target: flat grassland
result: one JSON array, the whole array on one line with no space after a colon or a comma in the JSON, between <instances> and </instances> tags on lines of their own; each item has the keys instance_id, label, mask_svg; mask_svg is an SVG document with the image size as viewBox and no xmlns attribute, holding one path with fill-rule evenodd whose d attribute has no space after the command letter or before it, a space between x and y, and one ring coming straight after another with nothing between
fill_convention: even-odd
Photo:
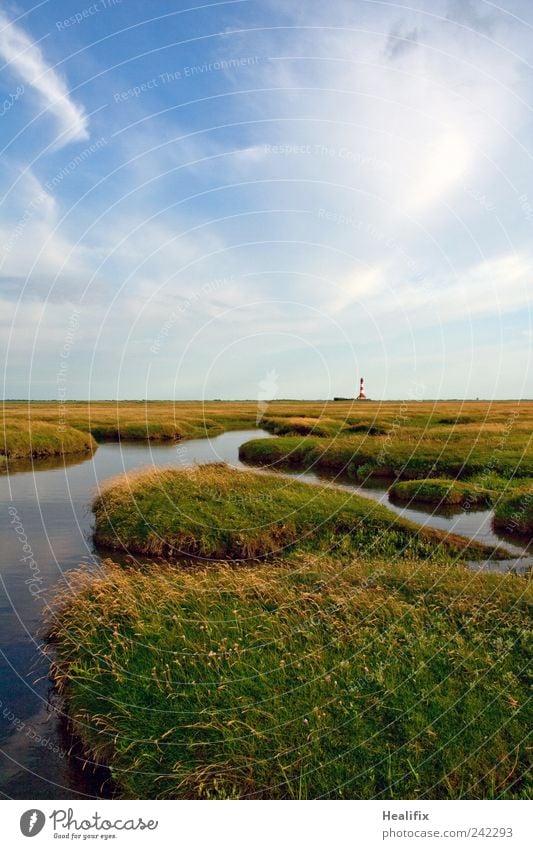
<instances>
[{"instance_id":1,"label":"flat grassland","mask_svg":"<svg viewBox=\"0 0 533 849\"><path fill-rule=\"evenodd\" d=\"M449 403L432 405L418 402L411 410L405 405L384 404L373 409L365 403L354 411L341 410L341 404L336 418L324 417L315 419L307 415L304 427L301 418L287 417L274 409L264 425L267 429L282 435L277 440L249 442L241 451L241 458L254 463L276 466L285 465L346 475L363 480L370 476L415 479L428 476L470 478L485 486L517 477L530 479L533 475L533 403L469 404L455 406L455 416ZM458 413L466 408L469 414Z\"/></svg>"},{"instance_id":2,"label":"flat grassland","mask_svg":"<svg viewBox=\"0 0 533 849\"><path fill-rule=\"evenodd\" d=\"M531 469L532 454L530 441L533 430L533 402L362 402L304 401L272 401L262 415L257 401L218 402L152 401L41 402L5 401L3 405L3 432L8 428L29 427L35 437L43 423L51 426L47 433L67 427L90 434L97 440L138 439L177 439L207 436L230 430L260 426L281 436L332 437L343 446L359 446L369 461L378 458L385 471L408 457L414 448L436 459L448 459L452 467L460 468L460 460L480 466L495 448L507 461L506 472L514 464ZM11 443L14 435L12 430L4 439L3 452L15 451Z\"/></svg>"},{"instance_id":3,"label":"flat grassland","mask_svg":"<svg viewBox=\"0 0 533 849\"><path fill-rule=\"evenodd\" d=\"M263 415L256 401L230 402L108 401L104 402L69 402L59 405L53 402L4 402L0 455L16 458L58 453L72 452L93 445L90 436L97 440L171 440L215 435L224 431L259 426L281 437L267 445L251 444L243 453L244 459L267 464L281 462L364 477L370 475L392 476L402 478L479 476L479 484L487 487L516 478L533 478L533 402L384 402L278 401L269 403ZM64 436L73 437L70 429L83 432L85 441L76 445Z\"/></svg>"},{"instance_id":4,"label":"flat grassland","mask_svg":"<svg viewBox=\"0 0 533 849\"><path fill-rule=\"evenodd\" d=\"M440 532L423 530L356 495L255 472L237 472L217 465L189 471L166 470L138 473L110 482L95 503L96 542L136 556L119 565L108 560L97 574L81 569L69 575L69 590L59 592L47 626L53 660L52 675L87 756L110 767L117 794L130 798L531 798L527 743L532 716L527 670L531 652L532 585L530 578L470 571L461 562L483 555L481 548ZM278 435L277 439L251 441L240 449L243 460L266 468L311 470L360 482L376 476L387 480L408 500L494 505L496 520L510 532L532 535L533 402L377 403L275 402L259 417L257 403L66 403L63 424L87 439L178 439L258 426ZM28 406L4 405L5 452L9 453L16 429L28 424ZM54 404L31 404L30 428L57 428L57 411ZM198 560L177 562L181 551Z\"/></svg>"},{"instance_id":5,"label":"flat grassland","mask_svg":"<svg viewBox=\"0 0 533 849\"><path fill-rule=\"evenodd\" d=\"M59 598L50 626L54 662L53 677L89 758L109 764L120 794L129 798L326 798L339 799L530 798L527 739L532 727L527 669L532 583L510 575L472 573L461 567L400 559L348 560L308 554L295 555L282 561L235 569L224 563L190 571L160 564L140 569L105 564L101 576L69 573L70 590Z\"/></svg>"}]
</instances>

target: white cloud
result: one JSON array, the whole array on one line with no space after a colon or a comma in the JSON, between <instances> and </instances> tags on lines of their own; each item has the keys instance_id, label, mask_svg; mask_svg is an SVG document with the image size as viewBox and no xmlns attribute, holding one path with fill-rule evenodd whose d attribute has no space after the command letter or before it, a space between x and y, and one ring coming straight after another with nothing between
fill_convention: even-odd
<instances>
[{"instance_id":1,"label":"white cloud","mask_svg":"<svg viewBox=\"0 0 533 849\"><path fill-rule=\"evenodd\" d=\"M512 311L530 305L533 280L533 262L531 257L524 253L508 253L480 262L459 275L450 287L443 287L438 295L443 309L447 307L446 311L451 319L486 314L495 315Z\"/></svg>"},{"instance_id":2,"label":"white cloud","mask_svg":"<svg viewBox=\"0 0 533 849\"><path fill-rule=\"evenodd\" d=\"M57 201L28 167L18 178L17 191L5 194L0 215L0 275L8 277L24 278L32 274L35 279L43 279L55 276L62 271L69 274L87 274L84 245L75 247L58 227L60 214ZM4 176L11 164L4 161L4 168L0 170L0 178Z\"/></svg>"},{"instance_id":3,"label":"white cloud","mask_svg":"<svg viewBox=\"0 0 533 849\"><path fill-rule=\"evenodd\" d=\"M88 139L88 119L83 108L74 103L70 98L67 84L46 62L40 49L22 29L10 21L0 11L0 56L7 64L10 70L38 93L44 108L55 116L59 124L59 134L56 146L61 147L71 141Z\"/></svg>"},{"instance_id":4,"label":"white cloud","mask_svg":"<svg viewBox=\"0 0 533 849\"><path fill-rule=\"evenodd\" d=\"M531 302L531 291L533 279L533 259L526 253L512 252L498 255L471 265L453 274L436 275L431 286L402 286L391 281L397 300L412 326L434 326L460 320L467 322L482 316L496 316L515 311L522 308L527 309ZM380 299L380 293L370 308L376 314L386 314L395 309L389 298Z\"/></svg>"},{"instance_id":5,"label":"white cloud","mask_svg":"<svg viewBox=\"0 0 533 849\"><path fill-rule=\"evenodd\" d=\"M384 284L384 268L380 265L364 269L360 269L356 270L338 284L338 290L335 296L331 302L330 309L333 314L343 310L352 303L362 301L381 292Z\"/></svg>"},{"instance_id":6,"label":"white cloud","mask_svg":"<svg viewBox=\"0 0 533 849\"><path fill-rule=\"evenodd\" d=\"M448 190L458 183L467 170L471 157L471 148L465 136L458 132L450 131L445 133L432 144L421 163L418 178L415 183L414 190L408 199L408 207L416 211L425 207L445 195Z\"/></svg>"}]
</instances>

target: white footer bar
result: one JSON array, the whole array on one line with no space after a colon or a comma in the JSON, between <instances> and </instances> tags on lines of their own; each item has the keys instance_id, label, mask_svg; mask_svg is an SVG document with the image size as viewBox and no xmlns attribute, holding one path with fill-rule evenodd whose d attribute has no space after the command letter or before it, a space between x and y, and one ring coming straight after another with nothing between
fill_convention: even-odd
<instances>
[{"instance_id":1,"label":"white footer bar","mask_svg":"<svg viewBox=\"0 0 533 849\"><path fill-rule=\"evenodd\" d=\"M76 844L80 845L128 847L184 847L191 849L323 849L331 847L366 849L374 847L444 847L485 846L522 849L533 846L530 801L433 801L429 802L337 801L69 801L7 801L2 802L2 844L7 847L24 846L44 847Z\"/></svg>"}]
</instances>

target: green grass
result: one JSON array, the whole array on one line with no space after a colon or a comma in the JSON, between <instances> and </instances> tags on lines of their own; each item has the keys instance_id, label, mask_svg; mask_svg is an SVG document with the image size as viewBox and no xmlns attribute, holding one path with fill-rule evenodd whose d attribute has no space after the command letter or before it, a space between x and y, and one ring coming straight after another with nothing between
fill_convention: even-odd
<instances>
[{"instance_id":1,"label":"green grass","mask_svg":"<svg viewBox=\"0 0 533 849\"><path fill-rule=\"evenodd\" d=\"M495 527L506 531L509 533L515 533L527 535L533 538L533 487L520 490L512 494L503 496L497 504L495 509L494 522Z\"/></svg>"},{"instance_id":2,"label":"green grass","mask_svg":"<svg viewBox=\"0 0 533 849\"><path fill-rule=\"evenodd\" d=\"M399 482L394 483L390 488L389 492L395 498L402 501L417 503L428 503L442 505L455 505L464 507L477 506L491 507L498 498L499 492L473 484L444 479L427 479Z\"/></svg>"},{"instance_id":3,"label":"green grass","mask_svg":"<svg viewBox=\"0 0 533 849\"><path fill-rule=\"evenodd\" d=\"M124 476L110 483L93 504L95 516L95 542L101 546L140 554L172 558L188 555L216 558L249 559L277 554L296 546L310 550L332 550L345 553L359 552L368 557L381 555L447 559L462 553L473 559L486 557L494 550L452 534L429 528L422 528L397 516L381 505L352 493L339 491L326 486L316 487L279 476L237 471L220 464L202 466L194 470L153 470Z\"/></svg>"},{"instance_id":4,"label":"green grass","mask_svg":"<svg viewBox=\"0 0 533 849\"><path fill-rule=\"evenodd\" d=\"M527 742L532 719L526 670L531 654L531 581L513 576L471 572L455 563L487 556L485 547L404 521L372 501L325 486L311 487L286 478L212 466L190 471L143 472L112 481L95 503L96 543L136 554L135 567L106 563L99 574L69 573L69 589L59 594L48 626L54 662L52 674L86 755L110 766L119 794L129 798L358 798L387 799L530 798ZM240 454L247 462L347 474L355 479L381 475L405 480L396 486L451 499L505 492L496 508L507 525L518 509L525 516L524 493L533 481L533 404L275 402L259 424L280 438L247 442ZM257 402L67 404L68 424L100 438L172 439L206 435L256 425ZM32 405L33 416L54 423L54 406ZM9 424L24 422L27 410L7 405ZM179 562L182 553L210 560L202 565ZM154 564L139 565L139 557L161 558Z\"/></svg>"},{"instance_id":5,"label":"green grass","mask_svg":"<svg viewBox=\"0 0 533 849\"><path fill-rule=\"evenodd\" d=\"M427 434L423 431L406 428L403 432L392 432L386 436L356 435L349 437L343 435L331 438L284 436L274 440L252 440L240 447L240 458L246 462L278 468L290 467L305 470L317 470L339 473L356 478L383 477L413 480L428 477L447 478L464 478L476 475L495 474L507 477L533 477L533 448L529 433L517 432L503 449L498 449L499 441L493 432L488 432L476 440L471 433L445 439L436 428Z\"/></svg>"},{"instance_id":6,"label":"green grass","mask_svg":"<svg viewBox=\"0 0 533 849\"><path fill-rule=\"evenodd\" d=\"M96 447L96 443L91 435L68 426L60 427L56 424L32 420L31 422L25 421L6 423L0 435L0 460L2 456L5 464L5 458L12 459L43 458L57 455L70 454L93 451Z\"/></svg>"},{"instance_id":7,"label":"green grass","mask_svg":"<svg viewBox=\"0 0 533 849\"><path fill-rule=\"evenodd\" d=\"M112 423L90 424L90 431L97 440L104 441L134 440L147 441L161 441L178 440L200 436L215 435L222 432L222 428L214 427L206 427L203 432L194 424L189 424L167 421L148 420L144 421L142 419L138 421L122 421L118 424Z\"/></svg>"},{"instance_id":8,"label":"green grass","mask_svg":"<svg viewBox=\"0 0 533 849\"><path fill-rule=\"evenodd\" d=\"M348 562L301 554L288 561L238 569L222 565L190 571L160 565L137 570L106 563L102 574L69 573L69 588L59 599L49 626L54 654L53 678L65 701L75 731L89 757L110 766L119 794L129 798L234 798L431 799L530 798L527 741L532 722L526 667L530 652L531 582L511 576L475 573L456 567L386 560Z\"/></svg>"}]
</instances>

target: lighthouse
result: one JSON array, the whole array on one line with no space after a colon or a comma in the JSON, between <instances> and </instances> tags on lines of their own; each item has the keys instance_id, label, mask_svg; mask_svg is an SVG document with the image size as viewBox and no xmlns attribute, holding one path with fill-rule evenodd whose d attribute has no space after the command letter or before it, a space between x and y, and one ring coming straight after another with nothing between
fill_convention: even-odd
<instances>
[{"instance_id":1,"label":"lighthouse","mask_svg":"<svg viewBox=\"0 0 533 849\"><path fill-rule=\"evenodd\" d=\"M364 391L364 378L360 377L360 387L359 394L356 400L369 400L366 395Z\"/></svg>"}]
</instances>

